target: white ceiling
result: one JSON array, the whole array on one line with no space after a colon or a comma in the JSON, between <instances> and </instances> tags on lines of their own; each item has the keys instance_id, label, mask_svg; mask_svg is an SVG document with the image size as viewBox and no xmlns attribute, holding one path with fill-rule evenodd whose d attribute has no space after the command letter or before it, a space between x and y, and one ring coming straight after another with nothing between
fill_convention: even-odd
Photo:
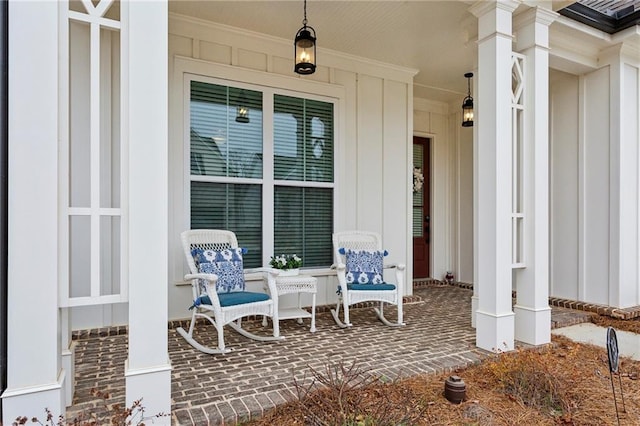
<instances>
[{"instance_id":1,"label":"white ceiling","mask_svg":"<svg viewBox=\"0 0 640 426\"><path fill-rule=\"evenodd\" d=\"M472 70L476 62L477 52L475 40L477 32L477 20L467 10L474 1L339 1L307 0L307 23L316 30L318 51L317 64L322 63L322 49L329 49L388 63L420 70L415 78L414 96L449 102L461 102L467 91L467 84L464 73ZM291 40L302 25L303 13L303 1L193 1L181 0L169 2L169 11Z\"/></svg>"},{"instance_id":2,"label":"white ceiling","mask_svg":"<svg viewBox=\"0 0 640 426\"><path fill-rule=\"evenodd\" d=\"M467 82L463 74L473 70L477 61L477 20L468 10L477 0L353 0L349 1L307 0L307 23L317 31L317 64L322 65L322 51L326 49L419 70L414 79L414 96L449 103L461 103L467 91ZM289 40L292 45L297 30L302 26L303 0L234 0L230 1L214 0L169 0L169 11ZM527 5L552 4L554 11L572 4L574 0L521 0ZM514 13L516 15L528 8L522 4ZM640 0L623 0L635 2Z\"/></svg>"}]
</instances>

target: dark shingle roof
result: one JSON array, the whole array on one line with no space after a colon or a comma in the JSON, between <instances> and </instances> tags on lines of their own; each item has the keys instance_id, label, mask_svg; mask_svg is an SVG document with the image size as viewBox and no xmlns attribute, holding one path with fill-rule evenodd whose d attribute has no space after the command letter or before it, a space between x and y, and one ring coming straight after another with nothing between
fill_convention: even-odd
<instances>
[{"instance_id":1,"label":"dark shingle roof","mask_svg":"<svg viewBox=\"0 0 640 426\"><path fill-rule=\"evenodd\" d=\"M590 26L606 32L612 34L630 27L640 24L640 0L579 0L566 8L560 9L559 13L565 16Z\"/></svg>"}]
</instances>

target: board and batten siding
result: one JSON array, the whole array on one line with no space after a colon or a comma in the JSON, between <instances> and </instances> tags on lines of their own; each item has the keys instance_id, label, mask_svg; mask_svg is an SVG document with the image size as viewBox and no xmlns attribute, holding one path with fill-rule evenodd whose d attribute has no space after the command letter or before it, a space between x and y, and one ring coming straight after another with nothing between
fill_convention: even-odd
<instances>
[{"instance_id":1,"label":"board and batten siding","mask_svg":"<svg viewBox=\"0 0 640 426\"><path fill-rule=\"evenodd\" d=\"M359 229L382 233L384 246L390 253L386 261L407 263L406 283L412 283L412 249L410 211L410 167L412 119L412 83L416 70L381 63L318 48L318 67L314 74L302 78L293 73L292 42L179 15L170 15L169 23L170 161L169 194L170 200L169 251L170 259L169 318L186 318L191 300L190 286L181 285L186 268L179 242L179 233L189 226L188 213L183 207L188 197L184 156L183 126L186 120L181 77L175 74L197 69L209 77L220 78L219 69L229 81L274 87L318 95L340 92L336 128L336 179L334 228L338 230ZM337 300L335 279L329 271L313 271L318 278L317 304L332 304ZM235 78L227 78L230 69L238 70ZM412 286L405 284L405 294L412 294ZM282 298L284 305L292 303L292 299Z\"/></svg>"},{"instance_id":2,"label":"board and batten siding","mask_svg":"<svg viewBox=\"0 0 640 426\"><path fill-rule=\"evenodd\" d=\"M637 125L629 127L626 122L623 129L629 132L625 139L615 131L616 79L623 78L624 93L629 93L628 88L637 88L637 68L624 66L619 77L612 74L612 67L608 65L581 75L576 75L554 70L550 73L550 114L551 208L550 296L620 307L638 305L637 259L627 259L630 255L637 252L638 208L624 208L631 200L638 200L637 167L630 167L625 173L620 166L621 161L638 163L637 141L638 137ZM621 102L635 115L637 111L638 94L626 98ZM621 152L622 148L634 150L624 157Z\"/></svg>"}]
</instances>

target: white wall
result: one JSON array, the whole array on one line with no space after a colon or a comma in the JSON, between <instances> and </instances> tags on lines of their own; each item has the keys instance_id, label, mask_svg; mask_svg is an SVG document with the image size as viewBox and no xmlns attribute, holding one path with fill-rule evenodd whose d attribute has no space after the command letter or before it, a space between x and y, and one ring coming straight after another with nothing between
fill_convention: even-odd
<instances>
[{"instance_id":1,"label":"white wall","mask_svg":"<svg viewBox=\"0 0 640 426\"><path fill-rule=\"evenodd\" d=\"M411 283L410 186L409 164L412 118L411 114L413 70L346 56L318 49L319 64L315 74L302 78L294 74L290 41L260 36L191 18L171 14L169 24L170 159L169 182L170 200L169 251L170 276L169 297L169 318L185 318L192 298L190 287L181 282L186 269L178 234L189 226L188 213L184 207L188 195L185 189L184 103L181 73L188 69L195 73L247 83L265 85L316 94L339 92L340 102L336 136L337 171L334 226L335 230L364 229L381 233L385 247L390 253L388 262L402 262L407 264L406 282ZM313 275L319 276L317 304L334 303L336 285L328 270L316 270ZM405 285L405 294L412 294L411 285ZM250 287L259 287L260 283L250 283Z\"/></svg>"},{"instance_id":2,"label":"white wall","mask_svg":"<svg viewBox=\"0 0 640 426\"><path fill-rule=\"evenodd\" d=\"M640 306L640 136L638 129L640 118L640 51L636 32L623 31L604 39L600 32L561 17L550 26L550 102L551 220L550 295L617 307Z\"/></svg>"},{"instance_id":3,"label":"white wall","mask_svg":"<svg viewBox=\"0 0 640 426\"><path fill-rule=\"evenodd\" d=\"M638 111L638 86L639 76L638 67L624 62L615 48L604 55L609 64L580 76L552 70L550 81L550 159L551 163L550 296L618 307L628 307L640 304L639 264L638 260L640 196Z\"/></svg>"},{"instance_id":4,"label":"white wall","mask_svg":"<svg viewBox=\"0 0 640 426\"><path fill-rule=\"evenodd\" d=\"M461 124L462 120L458 105L452 105L426 99L416 98L414 102L413 114L414 120L414 135L431 138L431 174L430 178L431 197L431 278L442 279L447 271L453 271L456 281L473 284L473 128L463 128Z\"/></svg>"},{"instance_id":5,"label":"white wall","mask_svg":"<svg viewBox=\"0 0 640 426\"><path fill-rule=\"evenodd\" d=\"M473 133L471 128L466 129L461 127L460 112L451 112L455 107L438 101L414 98L413 121L414 135L431 138L431 174L429 178L431 191L431 278L442 279L447 271L453 271L457 281L473 283Z\"/></svg>"},{"instance_id":6,"label":"white wall","mask_svg":"<svg viewBox=\"0 0 640 426\"><path fill-rule=\"evenodd\" d=\"M589 302L607 304L609 291L609 234L610 184L609 180L610 168L610 125L609 121L610 95L609 84L610 86L609 67L605 67L584 76L582 89L583 103L583 124L584 132L582 136L583 150L583 185L581 193L582 199L580 206L583 218L581 230L583 241L582 249L584 253L583 269L584 294L580 299Z\"/></svg>"},{"instance_id":7,"label":"white wall","mask_svg":"<svg viewBox=\"0 0 640 426\"><path fill-rule=\"evenodd\" d=\"M474 269L473 260L473 147L473 132L472 128L465 128L461 127L461 114L456 114L453 126L459 128L459 134L457 140L458 147L457 164L457 185L456 187L458 204L457 215L457 281L468 283L473 283L474 279L473 274Z\"/></svg>"},{"instance_id":8,"label":"white wall","mask_svg":"<svg viewBox=\"0 0 640 426\"><path fill-rule=\"evenodd\" d=\"M632 157L632 164L636 167L631 167L630 176L625 176L630 180L630 184L623 193L623 197L627 197L629 203L621 207L629 215L630 226L625 227L625 232L630 232L633 237L628 240L620 255L624 264L629 269L629 273L621 283L617 302L622 306L629 306L640 305L640 261L638 257L640 242L639 222L640 208L640 179L638 166L640 162L640 64L623 64L622 70L623 86L623 93L621 121L622 125L621 134L622 143L626 145L628 150L623 153Z\"/></svg>"},{"instance_id":9,"label":"white wall","mask_svg":"<svg viewBox=\"0 0 640 426\"><path fill-rule=\"evenodd\" d=\"M579 109L579 77L558 71L552 71L550 75L550 119L549 123L550 133L550 289L550 295L575 300L579 297L579 273L578 262L579 232L578 211L579 141L578 137Z\"/></svg>"}]
</instances>

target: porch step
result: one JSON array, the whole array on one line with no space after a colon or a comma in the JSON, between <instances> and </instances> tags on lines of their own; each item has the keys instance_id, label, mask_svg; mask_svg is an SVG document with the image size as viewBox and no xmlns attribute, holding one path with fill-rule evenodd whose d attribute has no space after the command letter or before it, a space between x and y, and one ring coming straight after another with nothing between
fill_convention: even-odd
<instances>
[{"instance_id":1,"label":"porch step","mask_svg":"<svg viewBox=\"0 0 640 426\"><path fill-rule=\"evenodd\" d=\"M549 305L554 306L595 313L602 315L609 316L616 319L628 320L638 318L640 317L640 306L635 306L627 308L617 308L596 304L584 302L580 302L567 299L549 297Z\"/></svg>"}]
</instances>

